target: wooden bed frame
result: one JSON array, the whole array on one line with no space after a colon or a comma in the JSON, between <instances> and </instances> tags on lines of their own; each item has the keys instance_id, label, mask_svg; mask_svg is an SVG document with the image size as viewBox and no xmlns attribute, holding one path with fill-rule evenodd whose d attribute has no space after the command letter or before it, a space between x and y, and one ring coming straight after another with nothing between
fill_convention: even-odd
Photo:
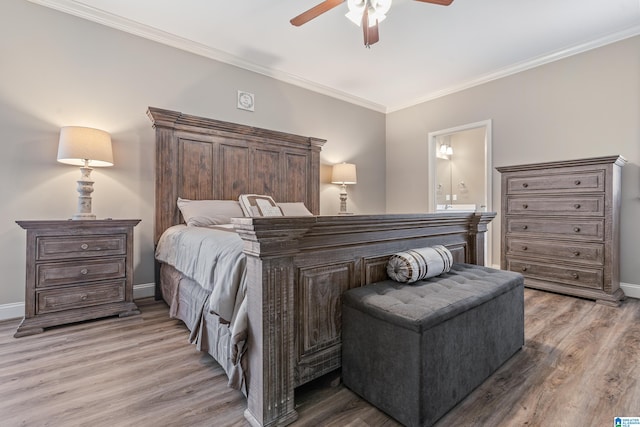
<instances>
[{"instance_id":1,"label":"wooden bed frame","mask_svg":"<svg viewBox=\"0 0 640 427\"><path fill-rule=\"evenodd\" d=\"M246 418L254 426L288 425L298 417L294 407L294 388L341 366L341 293L348 289L386 279L386 263L392 252L444 243L452 253L455 261L484 265L484 234L495 213L445 213L430 214L233 218L234 226L244 241L244 250L247 257L247 290L249 321ZM282 202L302 201L315 214L319 214L319 185L320 151L324 140L223 122L150 107L148 113L156 132L156 183L155 244L166 228L181 222L176 198L236 200L243 193L267 194ZM158 275L156 277L156 297L160 296Z\"/></svg>"}]
</instances>

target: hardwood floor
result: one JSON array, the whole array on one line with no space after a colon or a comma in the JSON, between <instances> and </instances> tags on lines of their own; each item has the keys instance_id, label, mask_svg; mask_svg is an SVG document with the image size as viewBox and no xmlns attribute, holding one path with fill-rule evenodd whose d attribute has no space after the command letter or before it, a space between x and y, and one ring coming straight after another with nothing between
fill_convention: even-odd
<instances>
[{"instance_id":1,"label":"hardwood floor","mask_svg":"<svg viewBox=\"0 0 640 427\"><path fill-rule=\"evenodd\" d=\"M143 315L126 318L111 318L49 329L42 334L14 339L19 320L0 322L0 423L3 427L24 426L248 426L243 417L246 401L240 392L227 388L225 374L213 359L187 343L188 333L180 321L169 319L167 306L149 299L137 301ZM640 300L626 299L619 308L597 305L590 301L529 289L525 289L525 346L476 390L438 422L437 426L612 426L614 416L640 416ZM299 419L293 426L399 426L395 422L338 383L338 374L331 374L295 391Z\"/></svg>"}]
</instances>

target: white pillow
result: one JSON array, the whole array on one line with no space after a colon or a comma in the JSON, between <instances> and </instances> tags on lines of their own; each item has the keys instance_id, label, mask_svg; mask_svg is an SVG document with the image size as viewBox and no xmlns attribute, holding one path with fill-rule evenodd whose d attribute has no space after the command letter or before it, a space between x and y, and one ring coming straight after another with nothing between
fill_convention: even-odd
<instances>
[{"instance_id":1,"label":"white pillow","mask_svg":"<svg viewBox=\"0 0 640 427\"><path fill-rule=\"evenodd\" d=\"M250 217L281 216L283 216L283 212L271 197L266 195L248 194L239 195L239 200L241 208L245 216Z\"/></svg>"},{"instance_id":2,"label":"white pillow","mask_svg":"<svg viewBox=\"0 0 640 427\"><path fill-rule=\"evenodd\" d=\"M231 223L231 218L236 217L244 217L243 212L238 202L234 200L191 200L178 198L177 204L187 225L190 226L198 226L205 227L214 225L227 224Z\"/></svg>"},{"instance_id":3,"label":"white pillow","mask_svg":"<svg viewBox=\"0 0 640 427\"><path fill-rule=\"evenodd\" d=\"M280 202L276 204L281 208L281 209L284 216L314 216L306 207L303 202Z\"/></svg>"},{"instance_id":4,"label":"white pillow","mask_svg":"<svg viewBox=\"0 0 640 427\"><path fill-rule=\"evenodd\" d=\"M453 257L449 250L443 245L434 245L436 246L414 249L394 254L389 258L387 265L387 274L392 280L403 283L411 283L448 272L453 264Z\"/></svg>"}]
</instances>

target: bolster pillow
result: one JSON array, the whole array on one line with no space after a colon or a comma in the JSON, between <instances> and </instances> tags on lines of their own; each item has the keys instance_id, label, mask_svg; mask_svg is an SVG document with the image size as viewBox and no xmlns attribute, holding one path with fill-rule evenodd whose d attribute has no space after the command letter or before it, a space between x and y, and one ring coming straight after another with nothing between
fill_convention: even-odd
<instances>
[{"instance_id":1,"label":"bolster pillow","mask_svg":"<svg viewBox=\"0 0 640 427\"><path fill-rule=\"evenodd\" d=\"M443 245L434 245L436 246L408 250L393 254L390 258L387 264L387 274L393 280L402 283L411 283L448 272L453 264L453 257L449 250Z\"/></svg>"}]
</instances>

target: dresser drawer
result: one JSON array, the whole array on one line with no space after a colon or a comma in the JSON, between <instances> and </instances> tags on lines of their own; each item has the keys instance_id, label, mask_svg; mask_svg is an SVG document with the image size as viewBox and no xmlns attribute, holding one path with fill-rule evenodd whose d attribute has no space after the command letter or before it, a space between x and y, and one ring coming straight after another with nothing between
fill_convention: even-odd
<instances>
[{"instance_id":1,"label":"dresser drawer","mask_svg":"<svg viewBox=\"0 0 640 427\"><path fill-rule=\"evenodd\" d=\"M556 218L551 219L539 218L531 218L520 216L518 217L506 217L506 232L510 234L529 235L538 235L548 237L570 238L573 240L603 240L605 224L604 220L592 219L582 219L576 220Z\"/></svg>"},{"instance_id":2,"label":"dresser drawer","mask_svg":"<svg viewBox=\"0 0 640 427\"><path fill-rule=\"evenodd\" d=\"M116 258L112 259L106 259L79 261L37 264L36 269L36 288L47 287L91 281L124 278L126 274L126 262L124 258Z\"/></svg>"},{"instance_id":3,"label":"dresser drawer","mask_svg":"<svg viewBox=\"0 0 640 427\"><path fill-rule=\"evenodd\" d=\"M584 192L603 192L605 188L604 170L589 171L569 173L549 173L545 175L517 176L507 177L507 194L521 194L541 192L569 192L573 193Z\"/></svg>"},{"instance_id":4,"label":"dresser drawer","mask_svg":"<svg viewBox=\"0 0 640 427\"><path fill-rule=\"evenodd\" d=\"M124 301L125 297L125 280L107 283L51 289L37 291L37 297L36 314L41 314L72 309L75 309L104 304Z\"/></svg>"},{"instance_id":5,"label":"dresser drawer","mask_svg":"<svg viewBox=\"0 0 640 427\"><path fill-rule=\"evenodd\" d=\"M506 266L508 270L520 273L526 278L530 278L540 280L561 283L574 286L593 289L603 289L603 270L598 268L593 268L570 266L565 266L554 264L532 262L525 260L510 258Z\"/></svg>"},{"instance_id":6,"label":"dresser drawer","mask_svg":"<svg viewBox=\"0 0 640 427\"><path fill-rule=\"evenodd\" d=\"M116 234L114 235L88 235L68 237L54 236L41 236L37 238L37 247L36 256L38 261L57 259L73 259L99 256L126 255L126 234Z\"/></svg>"},{"instance_id":7,"label":"dresser drawer","mask_svg":"<svg viewBox=\"0 0 640 427\"><path fill-rule=\"evenodd\" d=\"M506 238L507 254L519 257L523 257L530 256L534 257L551 258L555 260L595 265L600 266L604 264L604 245L600 243L552 242L543 240L535 240L512 238Z\"/></svg>"},{"instance_id":8,"label":"dresser drawer","mask_svg":"<svg viewBox=\"0 0 640 427\"><path fill-rule=\"evenodd\" d=\"M565 216L569 215L580 216L604 216L604 196L577 196L572 195L565 197L555 197L551 196L545 197L507 197L507 214L555 215L560 215Z\"/></svg>"}]
</instances>

